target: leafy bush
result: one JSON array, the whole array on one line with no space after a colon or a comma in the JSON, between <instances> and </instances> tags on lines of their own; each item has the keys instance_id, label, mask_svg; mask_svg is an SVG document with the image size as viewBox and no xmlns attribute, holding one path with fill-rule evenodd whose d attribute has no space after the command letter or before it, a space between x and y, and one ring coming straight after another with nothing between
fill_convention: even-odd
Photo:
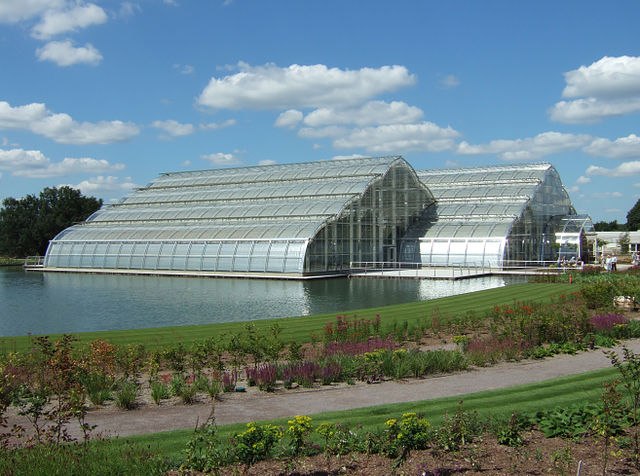
<instances>
[{"instance_id":1,"label":"leafy bush","mask_svg":"<svg viewBox=\"0 0 640 476\"><path fill-rule=\"evenodd\" d=\"M260 425L254 422L247 423L247 430L234 436L232 440L235 456L239 462L243 463L248 467L259 461L267 459L274 447L281 439L283 435L282 430L272 424Z\"/></svg>"},{"instance_id":2,"label":"leafy bush","mask_svg":"<svg viewBox=\"0 0 640 476\"><path fill-rule=\"evenodd\" d=\"M622 315L618 313L608 313L604 314L597 314L589 318L589 322L593 328L596 332L609 331L613 329L615 325L627 324L628 319Z\"/></svg>"},{"instance_id":3,"label":"leafy bush","mask_svg":"<svg viewBox=\"0 0 640 476\"><path fill-rule=\"evenodd\" d=\"M159 405L161 400L169 398L169 390L167 386L162 382L158 380L153 380L150 385L151 387L151 395L152 399L156 405Z\"/></svg>"},{"instance_id":4,"label":"leafy bush","mask_svg":"<svg viewBox=\"0 0 640 476\"><path fill-rule=\"evenodd\" d=\"M110 400L112 397L112 389L114 384L114 380L106 375L101 373L88 373L80 378L83 386L91 403L95 405L102 405L106 400Z\"/></svg>"},{"instance_id":5,"label":"leafy bush","mask_svg":"<svg viewBox=\"0 0 640 476\"><path fill-rule=\"evenodd\" d=\"M121 409L128 410L135 408L135 401L139 388L138 383L132 380L124 379L118 383L116 392L115 396L115 400L117 407Z\"/></svg>"},{"instance_id":6,"label":"leafy bush","mask_svg":"<svg viewBox=\"0 0 640 476\"><path fill-rule=\"evenodd\" d=\"M446 414L441 424L435 432L435 441L438 447L445 451L457 451L465 445L471 443L475 437L479 435L482 429L476 412L470 413L464 410L462 400L460 400L458 408L453 415Z\"/></svg>"},{"instance_id":7,"label":"leafy bush","mask_svg":"<svg viewBox=\"0 0 640 476\"><path fill-rule=\"evenodd\" d=\"M185 461L181 467L181 475L183 470L192 470L218 473L222 467L232 464L234 460L234 456L229 447L222 444L218 436L217 427L214 420L210 420L206 425L196 428L193 435L188 442L185 450L186 456Z\"/></svg>"},{"instance_id":8,"label":"leafy bush","mask_svg":"<svg viewBox=\"0 0 640 476\"><path fill-rule=\"evenodd\" d=\"M596 420L601 411L601 407L593 403L579 404L536 413L535 417L535 421L539 429L544 433L547 438L573 438L584 435L590 430L592 422Z\"/></svg>"}]
</instances>

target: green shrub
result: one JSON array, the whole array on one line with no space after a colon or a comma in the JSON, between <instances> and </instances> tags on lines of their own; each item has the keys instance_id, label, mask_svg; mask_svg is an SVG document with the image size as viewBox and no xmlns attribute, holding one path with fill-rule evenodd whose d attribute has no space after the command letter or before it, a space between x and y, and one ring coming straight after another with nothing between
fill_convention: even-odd
<instances>
[{"instance_id":1,"label":"green shrub","mask_svg":"<svg viewBox=\"0 0 640 476\"><path fill-rule=\"evenodd\" d=\"M116 392L115 396L115 400L117 407L121 409L128 410L135 408L135 401L139 388L138 383L132 380L124 379L118 383Z\"/></svg>"},{"instance_id":2,"label":"green shrub","mask_svg":"<svg viewBox=\"0 0 640 476\"><path fill-rule=\"evenodd\" d=\"M167 386L162 382L154 379L151 383L151 396L155 404L159 405L161 400L169 398L169 390Z\"/></svg>"},{"instance_id":3,"label":"green shrub","mask_svg":"<svg viewBox=\"0 0 640 476\"><path fill-rule=\"evenodd\" d=\"M435 441L438 447L445 451L457 451L466 445L472 442L474 438L480 434L482 429L476 412L468 413L463 407L462 400L460 400L458 408L453 415L446 414L442 422L435 433Z\"/></svg>"},{"instance_id":4,"label":"green shrub","mask_svg":"<svg viewBox=\"0 0 640 476\"><path fill-rule=\"evenodd\" d=\"M232 442L236 459L248 467L260 461L267 459L274 447L281 439L283 435L282 431L276 426L267 424L261 425L254 422L247 423L247 430L234 436Z\"/></svg>"},{"instance_id":5,"label":"green shrub","mask_svg":"<svg viewBox=\"0 0 640 476\"><path fill-rule=\"evenodd\" d=\"M110 400L112 397L112 391L114 384L114 380L109 376L99 373L90 373L81 377L81 382L91 403L95 405L102 405L106 400Z\"/></svg>"}]
</instances>

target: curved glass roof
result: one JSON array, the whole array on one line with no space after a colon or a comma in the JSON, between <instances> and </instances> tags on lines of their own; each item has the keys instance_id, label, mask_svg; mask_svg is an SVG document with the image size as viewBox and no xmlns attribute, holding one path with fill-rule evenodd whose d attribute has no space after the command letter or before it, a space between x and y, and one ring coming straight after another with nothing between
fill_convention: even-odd
<instances>
[{"instance_id":1,"label":"curved glass roof","mask_svg":"<svg viewBox=\"0 0 640 476\"><path fill-rule=\"evenodd\" d=\"M401 156L384 157L351 159L171 173L163 174L144 187L133 192L115 205L107 206L95 213L85 222L62 231L55 240L163 240L180 238L185 240L230 239L310 239L323 224L340 213L348 203L363 194L371 182L389 171L394 163L416 172Z\"/></svg>"},{"instance_id":2,"label":"curved glass roof","mask_svg":"<svg viewBox=\"0 0 640 476\"><path fill-rule=\"evenodd\" d=\"M425 170L417 171L419 178L432 193L436 201L435 213L438 219L426 231L423 237L427 238L456 237L506 237L512 223L518 219L527 205L532 199L549 171L554 169L549 163L537 163L465 168Z\"/></svg>"}]
</instances>

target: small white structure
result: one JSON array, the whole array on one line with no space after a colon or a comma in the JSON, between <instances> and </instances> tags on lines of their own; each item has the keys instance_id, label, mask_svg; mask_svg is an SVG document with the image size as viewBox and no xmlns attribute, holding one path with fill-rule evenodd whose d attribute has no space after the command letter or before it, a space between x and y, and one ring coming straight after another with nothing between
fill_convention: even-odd
<instances>
[{"instance_id":1,"label":"small white structure","mask_svg":"<svg viewBox=\"0 0 640 476\"><path fill-rule=\"evenodd\" d=\"M636 231L631 231L627 232L621 231L607 231L605 232L601 231L595 232L594 250L596 249L601 253L603 251L612 253L616 252L620 253L622 251L620 242L624 240L625 235L628 235L629 239L629 244L628 253L636 252L636 253L640 251L640 230Z\"/></svg>"}]
</instances>

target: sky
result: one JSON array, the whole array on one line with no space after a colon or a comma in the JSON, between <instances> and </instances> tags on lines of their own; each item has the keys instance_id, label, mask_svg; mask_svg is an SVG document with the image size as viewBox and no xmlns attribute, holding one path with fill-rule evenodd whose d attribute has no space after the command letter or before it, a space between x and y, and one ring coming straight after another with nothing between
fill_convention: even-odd
<instances>
[{"instance_id":1,"label":"sky","mask_svg":"<svg viewBox=\"0 0 640 476\"><path fill-rule=\"evenodd\" d=\"M164 172L400 154L416 169L459 167L546 161L555 165L578 213L589 213L594 221L626 221L626 215L640 197L640 5L639 1L439 1L167 0L94 1L72 0L0 0L0 199L37 194L45 187L69 185L110 204Z\"/></svg>"}]
</instances>

